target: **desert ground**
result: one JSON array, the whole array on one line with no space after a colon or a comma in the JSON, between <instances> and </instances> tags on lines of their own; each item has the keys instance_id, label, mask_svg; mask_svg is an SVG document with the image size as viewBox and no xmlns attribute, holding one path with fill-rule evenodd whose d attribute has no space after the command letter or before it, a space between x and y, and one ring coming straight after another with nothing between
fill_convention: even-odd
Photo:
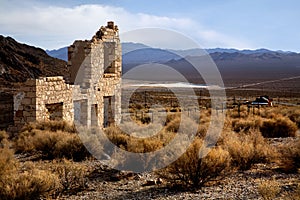
<instances>
[{"instance_id":1,"label":"desert ground","mask_svg":"<svg viewBox=\"0 0 300 200\"><path fill-rule=\"evenodd\" d=\"M3 130L0 135L0 195L2 200L15 199L296 199L300 199L300 135L299 131L300 121L299 95L296 91L281 94L265 88L264 91L254 88L245 89L239 88L226 90L226 102L222 108L213 107L207 90L195 90L194 100L198 101L199 108L189 107L192 98L186 95L183 89L177 90L176 95L169 89L142 87L130 96L128 109L124 109L124 116L127 116L122 129L113 125L104 131L107 137L117 148L136 153L144 153L151 152L164 148L178 135L189 135L191 130L196 130L194 140L179 159L162 169L155 169L155 161L151 158L144 162L151 171L137 173L130 171L121 171L114 169L127 165L130 160L121 155L115 156L112 148L108 153L107 158L99 160L93 157L86 149L82 141L102 141L97 134L97 127L85 131L89 133L86 139L79 138L78 128L63 121L55 121L27 124L18 135L10 135ZM224 125L217 138L207 138L207 133L213 113L218 117L224 116ZM253 101L256 97L265 94L273 98L273 106L248 106L247 101ZM155 129L160 126L156 134L148 138L137 138L129 134L142 132L144 126L148 130ZM206 157L200 158L199 153L200 148L209 141L216 139L216 143ZM157 124L152 121L160 112L165 114ZM178 95L187 100L184 108L177 99ZM114 160L114 166L108 166L105 160L109 158ZM179 130L180 121L184 121L183 127ZM158 109L152 106L157 104L162 104ZM104 147L94 146L102 151ZM138 128L132 124L139 124ZM123 93L127 92L126 88Z\"/></svg>"}]
</instances>

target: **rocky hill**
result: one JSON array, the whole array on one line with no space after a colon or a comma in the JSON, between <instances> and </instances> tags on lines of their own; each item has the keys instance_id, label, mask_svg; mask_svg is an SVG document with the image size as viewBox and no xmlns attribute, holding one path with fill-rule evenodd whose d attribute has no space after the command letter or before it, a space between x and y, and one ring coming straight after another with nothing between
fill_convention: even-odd
<instances>
[{"instance_id":1,"label":"rocky hill","mask_svg":"<svg viewBox=\"0 0 300 200\"><path fill-rule=\"evenodd\" d=\"M21 44L16 41L10 37L5 37L0 35L0 82L1 88L6 87L11 87L15 83L23 82L30 78L36 78L44 76L54 76L61 75L68 78L69 70L65 61L55 58L51 57L42 49L31 46L25 44Z\"/></svg>"}]
</instances>

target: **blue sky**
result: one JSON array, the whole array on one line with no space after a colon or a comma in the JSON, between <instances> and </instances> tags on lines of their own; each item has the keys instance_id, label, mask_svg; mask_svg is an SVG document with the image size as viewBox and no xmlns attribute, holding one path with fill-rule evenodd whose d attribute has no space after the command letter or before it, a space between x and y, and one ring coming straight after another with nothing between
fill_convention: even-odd
<instances>
[{"instance_id":1,"label":"blue sky","mask_svg":"<svg viewBox=\"0 0 300 200\"><path fill-rule=\"evenodd\" d=\"M266 48L274 50L283 50L300 52L300 1L296 0L224 0L142 0L69 0L47 0L43 1L31 0L24 1L10 0L0 0L0 34L15 37L18 41L41 47L45 49L54 49L69 45L76 39L90 39L101 25L105 25L107 20L113 20L119 25L121 33L132 30L153 27L177 31L195 41L203 48L212 48L219 47L228 48L249 49Z\"/></svg>"}]
</instances>

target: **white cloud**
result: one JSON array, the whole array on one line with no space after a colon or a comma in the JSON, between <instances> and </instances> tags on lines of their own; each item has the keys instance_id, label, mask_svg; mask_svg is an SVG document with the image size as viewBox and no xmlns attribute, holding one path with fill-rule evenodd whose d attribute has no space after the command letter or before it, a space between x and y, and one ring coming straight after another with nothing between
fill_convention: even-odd
<instances>
[{"instance_id":1,"label":"white cloud","mask_svg":"<svg viewBox=\"0 0 300 200\"><path fill-rule=\"evenodd\" d=\"M202 44L202 45L207 46L213 46L225 48L236 48L240 49L249 48L253 48L251 44L249 42L242 39L237 39L236 37L225 35L221 33L219 33L213 30L199 30L197 36Z\"/></svg>"},{"instance_id":2,"label":"white cloud","mask_svg":"<svg viewBox=\"0 0 300 200\"><path fill-rule=\"evenodd\" d=\"M153 27L179 31L195 40L204 47L214 46L243 47L248 44L244 42L209 29L201 27L198 23L191 19L187 18L173 18L165 16L158 16L141 13L131 13L122 8L102 5L83 5L70 8L51 6L41 4L36 6L15 7L7 8L4 7L0 8L0 34L9 35L27 43L49 49L62 47L70 44L76 39L89 39L96 32L100 25L105 25L107 21L114 20L119 26L121 31L124 32L135 29Z\"/></svg>"}]
</instances>

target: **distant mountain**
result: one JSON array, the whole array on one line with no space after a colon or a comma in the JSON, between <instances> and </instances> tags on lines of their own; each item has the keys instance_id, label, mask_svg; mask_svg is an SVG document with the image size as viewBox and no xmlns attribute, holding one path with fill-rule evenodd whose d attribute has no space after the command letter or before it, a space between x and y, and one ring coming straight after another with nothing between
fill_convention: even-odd
<instances>
[{"instance_id":1,"label":"distant mountain","mask_svg":"<svg viewBox=\"0 0 300 200\"><path fill-rule=\"evenodd\" d=\"M211 53L210 55L213 60L218 68L226 85L234 85L238 83L250 83L268 80L280 79L290 77L300 76L300 54L293 53L289 54L284 54L275 52L269 53L244 54L242 53L220 53ZM172 60L164 63L164 64L173 68L184 74L191 78L193 82L203 81L201 80L197 80L197 77L191 77L196 74L194 70L188 60L201 60L201 57L194 56L196 57L184 58L177 60Z\"/></svg>"},{"instance_id":2,"label":"distant mountain","mask_svg":"<svg viewBox=\"0 0 300 200\"><path fill-rule=\"evenodd\" d=\"M266 49L250 50L220 49L211 49L207 50L218 68L226 85L228 86L254 82L300 76L300 54L291 52L275 51L271 51ZM51 57L48 54L67 60L67 47L56 50L46 52L42 49L19 43L12 38L0 36L0 82L2 87L11 87L12 83L24 82L29 78L37 78L41 76L50 76L63 75L67 79L69 74L69 70L65 61ZM155 48L150 48L146 45L133 43L123 43L123 74L137 66L141 65L150 68L149 76L153 76L151 70L154 69L156 74L163 75L163 77L170 75L160 68L162 64L174 69L187 78L192 82L204 83L188 60L199 60L203 59L204 51L199 49L181 50L167 50ZM299 82L292 82L293 85L299 85Z\"/></svg>"},{"instance_id":3,"label":"distant mountain","mask_svg":"<svg viewBox=\"0 0 300 200\"><path fill-rule=\"evenodd\" d=\"M294 76L300 76L300 54L292 52L278 51L272 51L267 49L247 50L228 49L220 48L201 50L203 49L173 50L167 49L151 48L145 45L137 43L122 43L123 53L123 73L124 73L137 66L146 64L148 67L152 64L153 69L160 71L157 64L162 64L167 65L189 78L190 81L195 82L202 82L204 81L199 79L198 73L193 68L186 58L199 59L201 56L209 54L217 66L224 80L226 85L232 85L243 82L244 83L248 83L265 80L277 79ZM65 51L65 59L68 51L64 48L56 51L57 54L62 55L61 51ZM49 54L53 56L55 52L50 51Z\"/></svg>"},{"instance_id":4,"label":"distant mountain","mask_svg":"<svg viewBox=\"0 0 300 200\"><path fill-rule=\"evenodd\" d=\"M68 61L68 48L66 47L61 48L56 50L46 50L46 53L52 57L67 61Z\"/></svg>"},{"instance_id":5,"label":"distant mountain","mask_svg":"<svg viewBox=\"0 0 300 200\"><path fill-rule=\"evenodd\" d=\"M208 49L205 51L200 49L180 50L165 50L153 48L140 49L127 53L123 55L123 74L137 66L144 66L144 68L152 68L156 70L155 80L160 75L164 80L166 77L163 71L159 72L159 69L157 63L171 67L183 75L191 82L200 83L204 83L202 78L200 78L199 74L187 60L196 60L200 62L204 62L202 56L208 53L218 68L221 74L226 86L234 86L242 84L246 84L269 80L280 79L288 77L300 76L300 54L291 52L273 51L267 49L249 50L223 49L219 48L215 49ZM150 78L151 74L148 72Z\"/></svg>"},{"instance_id":6,"label":"distant mountain","mask_svg":"<svg viewBox=\"0 0 300 200\"><path fill-rule=\"evenodd\" d=\"M125 42L127 43L122 43L122 53L125 54L130 52L133 51L141 49L143 49L152 48L143 44L139 43Z\"/></svg>"},{"instance_id":7,"label":"distant mountain","mask_svg":"<svg viewBox=\"0 0 300 200\"><path fill-rule=\"evenodd\" d=\"M237 53L249 55L254 54L263 54L268 53L272 54L276 53L283 54L292 54L295 52L283 51L274 51L266 49L248 50L241 50L230 48L232 49L220 48L206 49L202 49L194 48L196 49L178 50L166 49L152 48L146 45L139 43L134 43L128 42L126 43L122 43L122 52L125 59L125 63L129 62L133 62L133 59L143 59L143 62L161 62L162 60L166 61L174 59L183 58L187 56L197 56L209 53L209 54L218 53ZM65 47L55 50L46 50L47 54L53 57L67 61L68 56L67 47ZM145 56L148 58L132 58L136 55L141 56ZM136 61L139 62L141 61Z\"/></svg>"},{"instance_id":8,"label":"distant mountain","mask_svg":"<svg viewBox=\"0 0 300 200\"><path fill-rule=\"evenodd\" d=\"M65 61L54 58L49 56L44 50L24 44L19 43L10 37L5 37L0 35L0 82L1 87L11 87L12 83L23 82L30 78L37 78L41 76L49 76L64 75L68 76L69 72Z\"/></svg>"},{"instance_id":9,"label":"distant mountain","mask_svg":"<svg viewBox=\"0 0 300 200\"><path fill-rule=\"evenodd\" d=\"M127 64L128 63L159 63L168 61L174 59L178 59L183 58L178 55L167 50L158 49L152 48L142 48L144 49L140 49L128 52L128 53L123 54L123 63Z\"/></svg>"}]
</instances>

